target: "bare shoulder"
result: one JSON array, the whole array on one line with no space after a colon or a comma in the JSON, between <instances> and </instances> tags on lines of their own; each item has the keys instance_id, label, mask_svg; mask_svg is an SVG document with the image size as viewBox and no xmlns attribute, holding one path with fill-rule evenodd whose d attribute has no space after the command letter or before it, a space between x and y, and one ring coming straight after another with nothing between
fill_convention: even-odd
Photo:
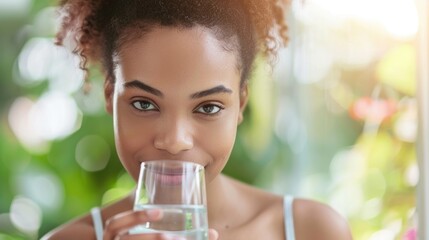
<instances>
[{"instance_id":1,"label":"bare shoulder","mask_svg":"<svg viewBox=\"0 0 429 240\"><path fill-rule=\"evenodd\" d=\"M92 223L90 219L89 215L87 215L60 226L47 234L40 239L43 240L54 240L83 239L95 239L95 234Z\"/></svg>"},{"instance_id":2,"label":"bare shoulder","mask_svg":"<svg viewBox=\"0 0 429 240\"><path fill-rule=\"evenodd\" d=\"M296 199L293 206L295 227L297 239L301 239L304 240L309 239L330 240L334 239L339 240L351 240L352 236L348 225L345 219L333 209L327 205L315 201L302 199Z\"/></svg>"},{"instance_id":3,"label":"bare shoulder","mask_svg":"<svg viewBox=\"0 0 429 240\"><path fill-rule=\"evenodd\" d=\"M222 219L219 225L211 223L211 226L220 232L220 239L250 239L260 239L281 240L285 240L283 218L283 197L266 191L257 187L249 185L228 177L228 186L232 188L228 198L224 202L223 206L229 210L221 214L219 219ZM222 230L224 222L230 222L229 227L226 232Z\"/></svg>"}]
</instances>

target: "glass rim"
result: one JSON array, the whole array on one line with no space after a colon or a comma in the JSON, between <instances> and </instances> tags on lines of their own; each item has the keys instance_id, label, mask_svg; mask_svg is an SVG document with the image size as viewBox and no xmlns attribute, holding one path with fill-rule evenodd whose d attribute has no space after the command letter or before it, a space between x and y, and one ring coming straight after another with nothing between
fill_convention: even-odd
<instances>
[{"instance_id":1,"label":"glass rim","mask_svg":"<svg viewBox=\"0 0 429 240\"><path fill-rule=\"evenodd\" d=\"M143 161L140 163L141 168L142 167L145 165L149 165L156 164L162 165L166 163L173 163L178 164L189 165L197 167L203 169L205 169L206 168L202 165L201 164L189 161L181 160L162 159L161 159L157 160L153 160Z\"/></svg>"}]
</instances>

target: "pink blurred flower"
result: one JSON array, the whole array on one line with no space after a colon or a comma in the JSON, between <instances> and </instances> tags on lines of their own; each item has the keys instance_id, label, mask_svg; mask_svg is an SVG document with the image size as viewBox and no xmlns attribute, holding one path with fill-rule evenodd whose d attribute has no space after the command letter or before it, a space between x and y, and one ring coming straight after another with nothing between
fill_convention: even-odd
<instances>
[{"instance_id":1,"label":"pink blurred flower","mask_svg":"<svg viewBox=\"0 0 429 240\"><path fill-rule=\"evenodd\" d=\"M371 122L380 122L384 120L394 114L397 108L396 102L392 100L380 99L375 99L368 97L362 97L356 101L352 104L349 110L350 115L355 119L360 120L367 120Z\"/></svg>"},{"instance_id":2,"label":"pink blurred flower","mask_svg":"<svg viewBox=\"0 0 429 240\"><path fill-rule=\"evenodd\" d=\"M403 239L404 240L417 240L417 230L416 228L412 228L410 229L404 234Z\"/></svg>"}]
</instances>

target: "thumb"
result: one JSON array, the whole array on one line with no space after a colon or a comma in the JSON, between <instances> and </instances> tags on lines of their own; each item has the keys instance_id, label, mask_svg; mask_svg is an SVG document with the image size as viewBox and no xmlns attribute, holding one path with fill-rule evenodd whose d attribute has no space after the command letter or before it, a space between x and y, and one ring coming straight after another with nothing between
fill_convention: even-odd
<instances>
[{"instance_id":1,"label":"thumb","mask_svg":"<svg viewBox=\"0 0 429 240\"><path fill-rule=\"evenodd\" d=\"M217 231L213 229L209 229L209 240L218 240L219 236L218 232Z\"/></svg>"}]
</instances>

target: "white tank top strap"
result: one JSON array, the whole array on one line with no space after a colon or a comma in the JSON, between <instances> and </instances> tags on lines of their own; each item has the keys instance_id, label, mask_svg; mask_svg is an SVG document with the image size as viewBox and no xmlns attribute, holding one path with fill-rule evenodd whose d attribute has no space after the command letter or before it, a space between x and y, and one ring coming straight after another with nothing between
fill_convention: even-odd
<instances>
[{"instance_id":1,"label":"white tank top strap","mask_svg":"<svg viewBox=\"0 0 429 240\"><path fill-rule=\"evenodd\" d=\"M95 234L96 234L96 240L102 240L103 238L103 225L100 208L96 207L95 207L91 209L91 214L93 222Z\"/></svg>"},{"instance_id":2,"label":"white tank top strap","mask_svg":"<svg viewBox=\"0 0 429 240\"><path fill-rule=\"evenodd\" d=\"M284 211L285 223L284 221L285 226L285 230L286 240L295 240L295 231L294 227L293 210L293 203L294 199L292 196L288 195L287 194L284 198Z\"/></svg>"}]
</instances>

